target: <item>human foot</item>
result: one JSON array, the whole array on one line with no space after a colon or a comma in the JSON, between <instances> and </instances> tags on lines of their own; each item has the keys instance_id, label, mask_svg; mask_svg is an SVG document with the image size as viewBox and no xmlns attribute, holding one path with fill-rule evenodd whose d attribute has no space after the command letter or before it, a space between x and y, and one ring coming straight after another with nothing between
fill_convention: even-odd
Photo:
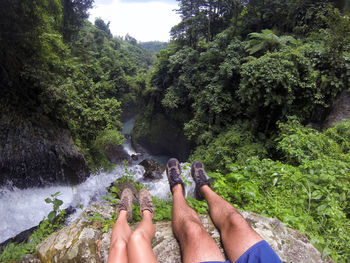
<instances>
[{"instance_id":1,"label":"human foot","mask_svg":"<svg viewBox=\"0 0 350 263\"><path fill-rule=\"evenodd\" d=\"M142 218L143 212L145 210L147 210L151 212L152 214L152 218L154 215L154 210L153 206L152 197L147 189L142 189L139 193L140 210L140 214Z\"/></svg>"},{"instance_id":2,"label":"human foot","mask_svg":"<svg viewBox=\"0 0 350 263\"><path fill-rule=\"evenodd\" d=\"M119 215L121 210L126 210L128 214L128 221L131 221L132 219L132 205L133 195L132 191L128 188L125 188L122 193L119 204L118 205L116 211L117 215Z\"/></svg>"},{"instance_id":3,"label":"human foot","mask_svg":"<svg viewBox=\"0 0 350 263\"><path fill-rule=\"evenodd\" d=\"M200 189L203 185L207 185L210 186L210 179L208 178L204 168L204 166L201 162L197 161L194 161L191 168L191 173L192 177L196 184L195 189L195 194L197 199L202 200L204 199L203 195L201 194Z\"/></svg>"},{"instance_id":4,"label":"human foot","mask_svg":"<svg viewBox=\"0 0 350 263\"><path fill-rule=\"evenodd\" d=\"M173 192L174 185L181 184L183 191L184 196L185 194L185 190L183 182L180 176L181 174L181 168L179 162L176 158L172 158L168 160L166 168L167 177L169 182L171 192Z\"/></svg>"}]
</instances>

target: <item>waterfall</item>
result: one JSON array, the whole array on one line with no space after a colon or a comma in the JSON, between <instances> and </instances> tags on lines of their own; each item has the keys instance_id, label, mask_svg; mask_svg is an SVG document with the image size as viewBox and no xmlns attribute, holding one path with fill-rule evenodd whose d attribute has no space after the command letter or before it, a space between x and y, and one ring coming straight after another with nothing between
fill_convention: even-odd
<instances>
[{"instance_id":1,"label":"waterfall","mask_svg":"<svg viewBox=\"0 0 350 263\"><path fill-rule=\"evenodd\" d=\"M127 169L127 173L132 175L134 180L146 186L149 190L151 194L165 200L171 197L169 186L165 171L163 174L163 178L151 181L143 179L144 168L134 163L125 167L122 165L117 166L110 172L102 172L92 175L85 181L79 185L75 186L60 186L60 185L41 188L37 188L19 189L10 185L0 188L0 243L14 236L23 231L39 224L39 222L45 218L52 209L52 205L45 203L45 199L57 192L61 192L57 198L63 201L62 209L71 206L77 208L75 213L70 216L69 221L76 219L86 207L96 202L104 200L104 196L107 194L106 187L110 186L114 181L125 175L125 168ZM194 184L190 174L190 168L189 164L181 164L182 172L186 187L186 193L193 195L194 188ZM146 158L153 158L164 165L168 157L166 156L156 156L146 155L136 163L140 162ZM131 154L135 153L131 146L130 139L125 141L123 146L126 151ZM123 132L125 134L129 134L134 121L125 122Z\"/></svg>"}]
</instances>

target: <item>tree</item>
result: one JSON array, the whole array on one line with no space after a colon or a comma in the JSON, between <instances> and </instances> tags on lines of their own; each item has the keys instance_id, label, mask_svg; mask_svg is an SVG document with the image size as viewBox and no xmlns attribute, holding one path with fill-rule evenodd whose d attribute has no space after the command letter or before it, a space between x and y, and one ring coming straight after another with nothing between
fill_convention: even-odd
<instances>
[{"instance_id":1,"label":"tree","mask_svg":"<svg viewBox=\"0 0 350 263\"><path fill-rule=\"evenodd\" d=\"M100 18L96 18L95 21L95 26L106 33L107 38L111 39L114 36L111 34L110 27L109 29L110 22L107 23L107 24L103 21L104 20Z\"/></svg>"},{"instance_id":2,"label":"tree","mask_svg":"<svg viewBox=\"0 0 350 263\"><path fill-rule=\"evenodd\" d=\"M250 39L246 47L247 51L252 55L258 53L263 54L268 51L270 51L270 52L279 50L281 47L285 47L287 43L297 44L296 43L298 42L291 36L283 36L279 37L272 32L274 31L269 30L265 29L267 30L262 30L261 33L250 33L249 35Z\"/></svg>"},{"instance_id":3,"label":"tree","mask_svg":"<svg viewBox=\"0 0 350 263\"><path fill-rule=\"evenodd\" d=\"M187 0L178 0L180 8L177 10L181 17L182 21L177 25L172 28L171 33L172 37L184 45L188 45L193 48L196 48L197 41L204 41L208 42L213 40L214 36L224 30L230 22L233 16L238 19L238 13L243 9L242 1L236 0L197 0L193 1Z\"/></svg>"},{"instance_id":4,"label":"tree","mask_svg":"<svg viewBox=\"0 0 350 263\"><path fill-rule=\"evenodd\" d=\"M77 33L79 29L83 24L85 19L88 18L87 10L91 8L95 0L62 0L63 10L63 25L62 29L63 37L65 41L69 41L73 39Z\"/></svg>"}]
</instances>

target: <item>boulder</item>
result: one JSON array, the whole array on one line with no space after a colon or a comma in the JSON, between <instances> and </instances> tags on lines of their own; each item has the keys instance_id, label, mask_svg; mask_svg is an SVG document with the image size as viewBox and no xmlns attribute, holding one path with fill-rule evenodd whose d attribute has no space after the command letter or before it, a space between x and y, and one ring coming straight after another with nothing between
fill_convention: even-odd
<instances>
[{"instance_id":1,"label":"boulder","mask_svg":"<svg viewBox=\"0 0 350 263\"><path fill-rule=\"evenodd\" d=\"M138 154L133 154L132 153L131 158L133 161L137 161L139 159L139 155L141 154L136 153Z\"/></svg>"},{"instance_id":2,"label":"boulder","mask_svg":"<svg viewBox=\"0 0 350 263\"><path fill-rule=\"evenodd\" d=\"M139 163L139 165L143 166L145 168L145 172L143 176L146 179L160 179L164 177L162 175L165 169L164 167L154 160L149 158L148 158Z\"/></svg>"},{"instance_id":3,"label":"boulder","mask_svg":"<svg viewBox=\"0 0 350 263\"><path fill-rule=\"evenodd\" d=\"M118 164L122 164L124 160L125 161L130 161L131 159L129 155L121 145L118 146L113 144L111 144L106 147L105 152L108 159L111 163Z\"/></svg>"},{"instance_id":4,"label":"boulder","mask_svg":"<svg viewBox=\"0 0 350 263\"><path fill-rule=\"evenodd\" d=\"M77 219L70 225L53 234L37 246L37 251L42 263L51 262L107 262L111 232L111 228L107 233L103 233L101 229L101 222L91 221L91 219L95 213L99 213L103 218L110 219L115 210L106 202L102 202L94 205L85 210L78 219ZM269 218L251 212L243 211L241 213L253 229L261 235L272 247L284 262L293 263L312 263L333 262L331 259L323 260L320 253L310 242L307 236L295 230L288 228L277 219ZM181 262L180 248L177 241L174 237L171 226L171 222L155 222L156 231L155 236L152 242L152 247L159 263ZM205 228L222 250L219 233L208 215L201 215L200 218ZM135 228L135 222L130 227Z\"/></svg>"},{"instance_id":5,"label":"boulder","mask_svg":"<svg viewBox=\"0 0 350 263\"><path fill-rule=\"evenodd\" d=\"M344 91L340 93L334 102L330 112L323 124L323 128L327 129L328 128L333 126L341 121L350 120L350 91L344 90Z\"/></svg>"},{"instance_id":6,"label":"boulder","mask_svg":"<svg viewBox=\"0 0 350 263\"><path fill-rule=\"evenodd\" d=\"M0 186L8 183L19 188L25 188L39 186L45 186L53 184L76 184L80 183L89 176L89 170L86 164L84 157L74 143L69 131L58 126L48 120L44 120L37 118L26 119L18 114L11 112L2 113L0 117Z\"/></svg>"},{"instance_id":7,"label":"boulder","mask_svg":"<svg viewBox=\"0 0 350 263\"><path fill-rule=\"evenodd\" d=\"M88 262L107 262L108 254L111 230L107 233L103 233L99 224L98 221L91 221L95 213L99 213L103 218L110 218L115 210L106 202L102 202L87 208L73 223L54 233L37 246L37 252L40 258L43 263L48 262L75 262L79 263Z\"/></svg>"}]
</instances>

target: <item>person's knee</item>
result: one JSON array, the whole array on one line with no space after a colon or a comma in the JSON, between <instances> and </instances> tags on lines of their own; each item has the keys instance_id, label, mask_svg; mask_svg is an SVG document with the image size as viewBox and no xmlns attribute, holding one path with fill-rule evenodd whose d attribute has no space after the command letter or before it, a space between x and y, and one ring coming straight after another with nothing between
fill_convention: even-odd
<instances>
[{"instance_id":1,"label":"person's knee","mask_svg":"<svg viewBox=\"0 0 350 263\"><path fill-rule=\"evenodd\" d=\"M182 233L183 231L182 236L185 236L183 237L188 240L190 239L197 238L201 239L200 238L206 231L200 222L191 220L187 220L183 222Z\"/></svg>"},{"instance_id":2,"label":"person's knee","mask_svg":"<svg viewBox=\"0 0 350 263\"><path fill-rule=\"evenodd\" d=\"M127 241L123 239L119 238L115 240L111 243L110 247L110 251L112 249L116 251L121 251L126 250L127 246Z\"/></svg>"},{"instance_id":3,"label":"person's knee","mask_svg":"<svg viewBox=\"0 0 350 263\"><path fill-rule=\"evenodd\" d=\"M235 211L233 211L226 215L226 218L223 231L228 230L235 230L240 229L244 230L245 229L250 230L250 228L248 224L244 218L237 212Z\"/></svg>"},{"instance_id":4,"label":"person's knee","mask_svg":"<svg viewBox=\"0 0 350 263\"><path fill-rule=\"evenodd\" d=\"M135 230L131 235L129 239L129 243L139 244L141 242L149 242L149 238L150 239L143 231L139 230Z\"/></svg>"}]
</instances>

